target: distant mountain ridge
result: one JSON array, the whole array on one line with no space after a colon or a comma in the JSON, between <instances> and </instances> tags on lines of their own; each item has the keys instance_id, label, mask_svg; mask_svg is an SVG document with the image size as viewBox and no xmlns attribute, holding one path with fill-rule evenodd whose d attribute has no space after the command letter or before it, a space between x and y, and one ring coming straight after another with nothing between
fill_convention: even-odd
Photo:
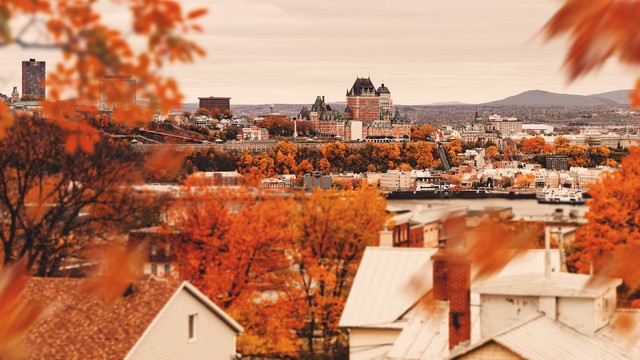
<instances>
[{"instance_id":1,"label":"distant mountain ridge","mask_svg":"<svg viewBox=\"0 0 640 360\"><path fill-rule=\"evenodd\" d=\"M626 97L630 90L622 90L590 95L580 95L553 93L541 90L530 90L501 100L480 104L483 106L526 106L549 107L560 107L564 106L577 107L609 106L624 105L629 104Z\"/></svg>"},{"instance_id":2,"label":"distant mountain ridge","mask_svg":"<svg viewBox=\"0 0 640 360\"><path fill-rule=\"evenodd\" d=\"M629 104L629 95L632 90L630 89L628 90L621 90L613 91L597 94L588 95L591 97L594 97L608 99L616 102L622 104Z\"/></svg>"},{"instance_id":3,"label":"distant mountain ridge","mask_svg":"<svg viewBox=\"0 0 640 360\"><path fill-rule=\"evenodd\" d=\"M444 107L456 108L482 106L490 106L494 107L509 106L550 107L587 107L610 106L625 106L629 104L628 95L631 90L619 90L596 94L586 95L563 94L540 90L530 90L504 99L480 104L469 104L456 101L431 103L422 105L396 105L403 114L413 114L418 112L422 109ZM270 114L272 104L242 104L236 105L232 104L232 109L235 114L240 115L255 116ZM273 111L284 116L296 116L303 106L311 107L311 103L306 104L273 104ZM343 111L346 106L345 102L337 101L327 103L335 110ZM185 103L182 110L193 112L197 111L198 103Z\"/></svg>"}]
</instances>

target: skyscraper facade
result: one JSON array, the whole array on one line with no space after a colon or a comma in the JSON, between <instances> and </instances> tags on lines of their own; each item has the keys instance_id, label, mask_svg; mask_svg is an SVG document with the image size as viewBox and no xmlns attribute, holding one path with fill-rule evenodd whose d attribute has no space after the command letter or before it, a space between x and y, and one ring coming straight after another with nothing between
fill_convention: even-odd
<instances>
[{"instance_id":1,"label":"skyscraper facade","mask_svg":"<svg viewBox=\"0 0 640 360\"><path fill-rule=\"evenodd\" d=\"M33 58L28 61L22 61L22 98L43 99L45 98L46 91L44 83L46 75L46 63L43 61L37 61Z\"/></svg>"}]
</instances>

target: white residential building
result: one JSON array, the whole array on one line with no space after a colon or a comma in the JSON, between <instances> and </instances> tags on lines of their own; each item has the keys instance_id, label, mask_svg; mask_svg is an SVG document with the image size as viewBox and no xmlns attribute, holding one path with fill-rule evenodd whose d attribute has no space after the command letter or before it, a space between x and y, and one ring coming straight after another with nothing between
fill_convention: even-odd
<instances>
[{"instance_id":1,"label":"white residential building","mask_svg":"<svg viewBox=\"0 0 640 360\"><path fill-rule=\"evenodd\" d=\"M617 320L625 316L633 325L640 320L640 311L616 309L616 289L621 283L620 279L604 278L559 272L559 253L533 249L513 258L496 274L482 280L471 280L478 269L441 253L427 249L367 248L350 293L340 321L340 326L348 329L350 338L350 359L362 360L369 359L409 360L420 359L529 359L538 360L574 358L588 360L612 359L627 360L640 358L640 345L636 341L638 330L624 328Z\"/></svg>"},{"instance_id":2,"label":"white residential building","mask_svg":"<svg viewBox=\"0 0 640 360\"><path fill-rule=\"evenodd\" d=\"M408 191L413 190L412 179L410 171L390 170L380 175L380 187L385 191L391 192L392 191Z\"/></svg>"},{"instance_id":3,"label":"white residential building","mask_svg":"<svg viewBox=\"0 0 640 360\"><path fill-rule=\"evenodd\" d=\"M433 257L438 249L395 248L389 247L382 248L368 247L362 259L338 326L349 329L350 360L397 359L443 359L447 357L448 323L442 319L448 319L448 307L428 310L421 306L421 299L433 289ZM508 263L494 278L498 278L509 274L544 273L544 250L530 250ZM472 294L471 314L473 319L478 319L480 315L479 308L480 300L477 294ZM481 341L479 322L474 321L471 341ZM558 271L560 263L558 253L551 254L551 267L554 273Z\"/></svg>"},{"instance_id":4,"label":"white residential building","mask_svg":"<svg viewBox=\"0 0 640 360\"><path fill-rule=\"evenodd\" d=\"M504 137L516 134L522 133L523 129L523 122L514 117L507 118L503 118L496 114L489 116L488 123L488 128L499 132Z\"/></svg>"}]
</instances>

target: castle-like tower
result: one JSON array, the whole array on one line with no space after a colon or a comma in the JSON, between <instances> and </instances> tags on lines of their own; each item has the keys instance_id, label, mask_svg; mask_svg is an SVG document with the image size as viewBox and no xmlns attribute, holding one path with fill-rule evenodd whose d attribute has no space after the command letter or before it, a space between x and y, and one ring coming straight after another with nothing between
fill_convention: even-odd
<instances>
[{"instance_id":1,"label":"castle-like tower","mask_svg":"<svg viewBox=\"0 0 640 360\"><path fill-rule=\"evenodd\" d=\"M361 121L366 124L370 124L377 120L381 120L381 98L379 93L369 78L357 78L351 89L347 91L346 97L347 103L347 107L345 115L349 120L356 120Z\"/></svg>"}]
</instances>

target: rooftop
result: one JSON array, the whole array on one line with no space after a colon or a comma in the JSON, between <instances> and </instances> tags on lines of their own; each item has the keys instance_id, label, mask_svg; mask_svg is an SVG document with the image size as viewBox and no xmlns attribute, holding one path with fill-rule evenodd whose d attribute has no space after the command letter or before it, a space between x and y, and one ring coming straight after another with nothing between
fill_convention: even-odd
<instances>
[{"instance_id":1,"label":"rooftop","mask_svg":"<svg viewBox=\"0 0 640 360\"><path fill-rule=\"evenodd\" d=\"M365 93L372 93L379 97L379 94L375 87L369 78L357 78L352 87L351 90L348 91L347 96L361 96Z\"/></svg>"},{"instance_id":2,"label":"rooftop","mask_svg":"<svg viewBox=\"0 0 640 360\"><path fill-rule=\"evenodd\" d=\"M530 274L507 276L483 282L480 286L472 286L472 291L480 294L503 295L528 295L562 297L576 297L591 298L596 297L607 291L608 289L615 288L622 283L620 279L559 272L553 273L548 277L543 274Z\"/></svg>"},{"instance_id":3,"label":"rooftop","mask_svg":"<svg viewBox=\"0 0 640 360\"><path fill-rule=\"evenodd\" d=\"M461 352L455 354L449 359L456 359L463 355L468 354L486 344L493 342L503 346L525 359L566 359L570 360L625 359L632 359L618 348L599 338L593 338L582 334L566 326L543 315L540 315L534 318L507 329L470 347L466 348Z\"/></svg>"},{"instance_id":4,"label":"rooftop","mask_svg":"<svg viewBox=\"0 0 640 360\"><path fill-rule=\"evenodd\" d=\"M244 330L233 320L189 283L172 280L139 279L131 284L130 292L126 292L111 306L105 305L102 299L83 290L86 279L68 278L32 278L28 282L23 294L23 301L51 304L45 318L30 328L24 340L23 346L27 351L26 357L36 359L61 359L73 354L75 358L94 359L122 359L127 355L154 320L179 290L184 289L197 298L223 321L238 333Z\"/></svg>"}]
</instances>

